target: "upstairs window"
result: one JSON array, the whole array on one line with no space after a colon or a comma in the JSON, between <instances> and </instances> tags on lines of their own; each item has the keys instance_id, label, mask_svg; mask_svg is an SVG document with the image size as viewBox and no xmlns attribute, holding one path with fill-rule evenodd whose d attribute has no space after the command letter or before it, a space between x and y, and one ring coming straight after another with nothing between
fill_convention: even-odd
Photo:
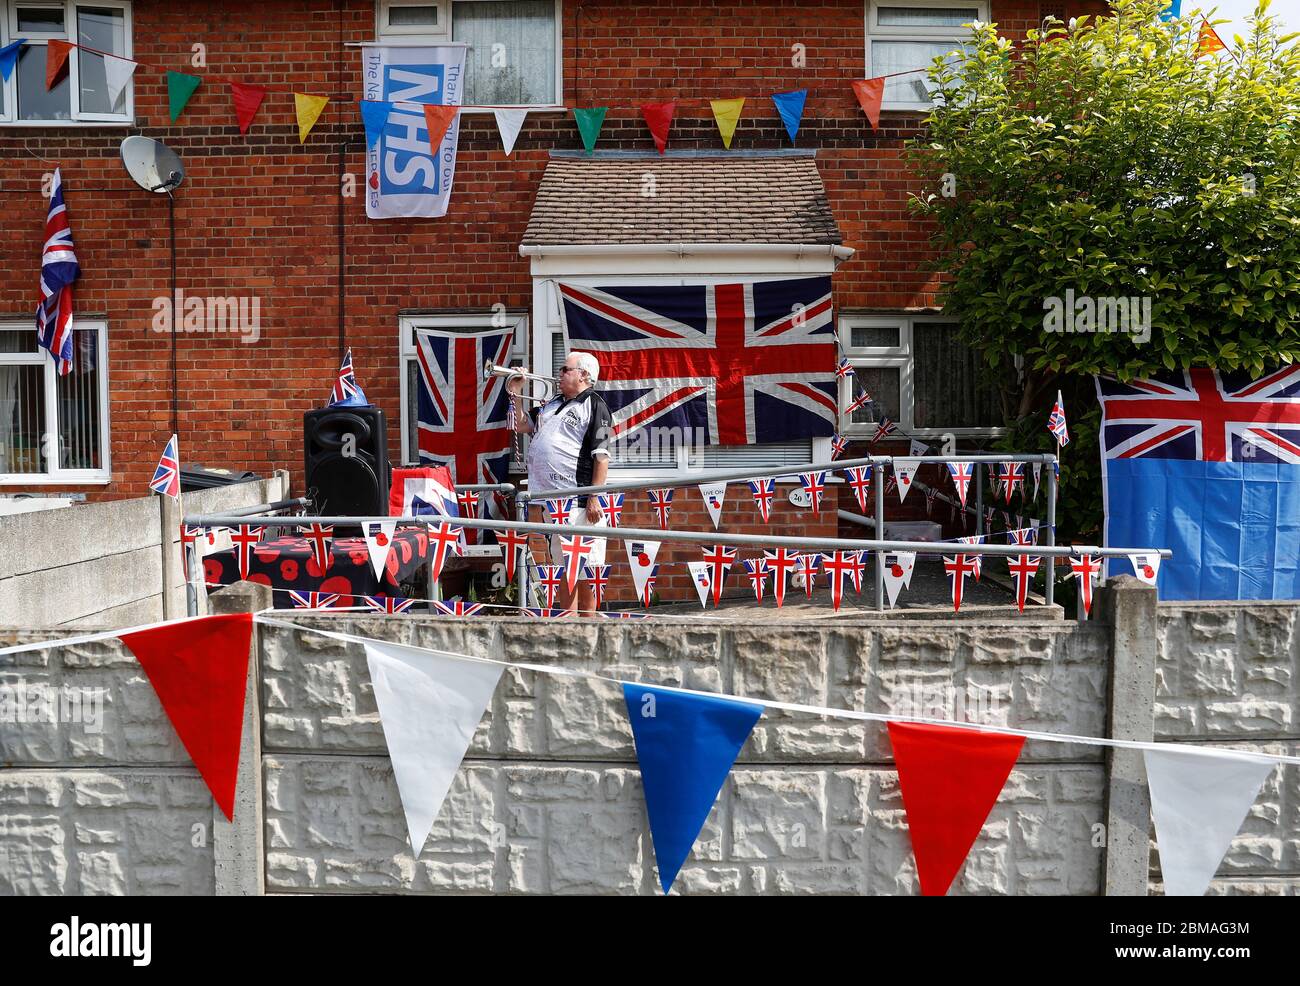
<instances>
[{"instance_id":1,"label":"upstairs window","mask_svg":"<svg viewBox=\"0 0 1300 986\"><path fill-rule=\"evenodd\" d=\"M943 57L964 46L969 39L971 22L988 20L988 3L983 1L963 3L957 0L912 0L906 3L894 3L887 0L868 0L866 15L867 56L866 77L887 76L916 69L928 68L935 57ZM928 79L922 71L886 79L882 108L888 110L928 111L932 104Z\"/></svg>"}]
</instances>

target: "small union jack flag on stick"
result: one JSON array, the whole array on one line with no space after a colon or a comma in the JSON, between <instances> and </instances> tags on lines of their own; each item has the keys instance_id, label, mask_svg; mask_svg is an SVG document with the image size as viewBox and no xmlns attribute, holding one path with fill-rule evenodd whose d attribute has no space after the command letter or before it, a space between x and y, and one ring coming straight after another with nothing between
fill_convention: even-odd
<instances>
[{"instance_id":1,"label":"small union jack flag on stick","mask_svg":"<svg viewBox=\"0 0 1300 986\"><path fill-rule=\"evenodd\" d=\"M775 482L774 478L762 478L748 481L754 501L762 519L765 523L769 523L771 510L774 498Z\"/></svg>"},{"instance_id":2,"label":"small union jack flag on stick","mask_svg":"<svg viewBox=\"0 0 1300 986\"><path fill-rule=\"evenodd\" d=\"M599 494L597 498L598 504L605 516L609 527L615 528L619 526L621 514L624 507L625 493L619 492L617 493Z\"/></svg>"},{"instance_id":3,"label":"small union jack flag on stick","mask_svg":"<svg viewBox=\"0 0 1300 986\"><path fill-rule=\"evenodd\" d=\"M179 500L180 496L180 471L177 435L173 434L167 443L149 485L151 491Z\"/></svg>"},{"instance_id":4,"label":"small union jack flag on stick","mask_svg":"<svg viewBox=\"0 0 1300 986\"><path fill-rule=\"evenodd\" d=\"M352 354L350 346L346 351L333 386L329 405L367 405L368 401L358 383L354 371Z\"/></svg>"},{"instance_id":5,"label":"small union jack flag on stick","mask_svg":"<svg viewBox=\"0 0 1300 986\"><path fill-rule=\"evenodd\" d=\"M1069 443L1068 427L1061 394L1059 390L1056 401L1049 415L1047 427L1058 443L1058 448L1063 447Z\"/></svg>"},{"instance_id":6,"label":"small union jack flag on stick","mask_svg":"<svg viewBox=\"0 0 1300 986\"><path fill-rule=\"evenodd\" d=\"M668 518L671 510L674 491L673 487L672 488L652 489L647 491L652 506L656 513L660 529L668 530Z\"/></svg>"},{"instance_id":7,"label":"small union jack flag on stick","mask_svg":"<svg viewBox=\"0 0 1300 986\"><path fill-rule=\"evenodd\" d=\"M389 615L393 615L401 613L413 606L415 600L401 597L381 596L371 596L367 595L362 597L366 605L372 610Z\"/></svg>"}]
</instances>

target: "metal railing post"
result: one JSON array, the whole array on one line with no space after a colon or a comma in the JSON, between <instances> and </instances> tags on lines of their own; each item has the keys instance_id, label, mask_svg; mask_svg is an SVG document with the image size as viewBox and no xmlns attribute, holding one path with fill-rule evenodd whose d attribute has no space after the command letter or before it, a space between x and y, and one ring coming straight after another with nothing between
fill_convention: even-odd
<instances>
[{"instance_id":1,"label":"metal railing post","mask_svg":"<svg viewBox=\"0 0 1300 986\"><path fill-rule=\"evenodd\" d=\"M878 464L879 471L874 488L875 494L874 514L876 525L875 536L879 539L884 540L884 503L885 471L891 464L882 462ZM874 577L875 599L875 609L882 612L885 608L884 577L885 551L876 551L875 556Z\"/></svg>"},{"instance_id":2,"label":"metal railing post","mask_svg":"<svg viewBox=\"0 0 1300 986\"><path fill-rule=\"evenodd\" d=\"M1046 544L1050 547L1056 545L1056 527L1057 481L1055 463L1048 463L1046 467L1048 471L1047 484L1048 503L1047 508L1047 529L1045 533ZM1049 555L1046 559L1046 581L1044 595L1045 606L1054 606L1055 563L1054 557Z\"/></svg>"},{"instance_id":3,"label":"metal railing post","mask_svg":"<svg viewBox=\"0 0 1300 986\"><path fill-rule=\"evenodd\" d=\"M531 549L529 544L525 543L523 557L516 560L518 565L517 580L519 595L519 606L528 607L529 577L529 569L531 558ZM528 509L529 501L526 493L520 492L516 495L516 517L519 522L526 522L528 518Z\"/></svg>"},{"instance_id":4,"label":"metal railing post","mask_svg":"<svg viewBox=\"0 0 1300 986\"><path fill-rule=\"evenodd\" d=\"M976 492L975 508L976 512L976 536L984 535L983 482L983 468L982 463L976 462L974 466L974 477Z\"/></svg>"}]
</instances>

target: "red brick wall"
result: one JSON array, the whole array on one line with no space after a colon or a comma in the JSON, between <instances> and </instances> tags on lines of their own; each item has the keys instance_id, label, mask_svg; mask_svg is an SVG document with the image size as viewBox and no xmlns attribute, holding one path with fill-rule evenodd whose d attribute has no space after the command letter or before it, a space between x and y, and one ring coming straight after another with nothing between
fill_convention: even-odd
<instances>
[{"instance_id":1,"label":"red brick wall","mask_svg":"<svg viewBox=\"0 0 1300 986\"><path fill-rule=\"evenodd\" d=\"M363 130L351 101L360 93L359 55L341 43L373 39L375 5L367 0L268 0L199 4L138 0L133 7L135 56L158 67L209 75L176 126L169 123L163 72L142 66L134 81L138 128L0 129L1 193L8 235L0 243L0 316L28 320L34 307L45 204L39 193L42 175L61 164L83 276L77 287L77 310L109 318L113 483L87 490L94 499L141 496L171 425L167 337L150 331L152 299L169 290L166 199L135 188L121 169L117 144L130 131L163 139L183 156L189 173L176 199L181 289L192 295L257 294L261 300L262 340L248 347L228 335L180 335L182 452L186 462L258 470L288 467L301 487L301 415L327 396L337 365L337 219L340 168L363 178ZM927 230L906 213L907 194L919 188L902 164L902 141L916 132L916 117L887 113L873 134L853 100L848 84L863 73L863 0L802 4L662 0L656 3L567 1L564 6L565 95L569 106L612 104L600 147L651 150L652 142L633 104L669 97L749 96L735 148L783 148L790 144L766 93L805 86L811 89L799 146L813 148L846 243L858 252L835 276L840 308L904 308L933 305L938 277L925 269ZM510 159L505 158L491 117L465 116L451 212L439 221L368 221L362 197L345 199L346 331L364 389L389 415L393 456L399 454L398 310L490 311L496 302L521 311L532 305L528 263L517 250L549 149L581 147L570 116L531 116ZM234 77L251 84L288 86L335 97L304 146L297 141L291 95L271 93L247 136L238 134L228 91L214 76ZM718 148L720 141L704 101L682 105L673 126L672 147ZM1038 3L995 1L993 13L1014 34L1037 21ZM190 68L190 45L207 45L207 69ZM791 44L807 46L807 68L790 67Z\"/></svg>"}]
</instances>

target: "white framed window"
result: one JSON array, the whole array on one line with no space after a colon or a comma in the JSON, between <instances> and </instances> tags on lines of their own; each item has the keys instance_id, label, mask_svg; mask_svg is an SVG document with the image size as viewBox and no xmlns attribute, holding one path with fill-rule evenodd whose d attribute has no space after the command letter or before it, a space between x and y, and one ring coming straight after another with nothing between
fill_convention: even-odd
<instances>
[{"instance_id":1,"label":"white framed window","mask_svg":"<svg viewBox=\"0 0 1300 986\"><path fill-rule=\"evenodd\" d=\"M134 119L133 83L129 81L115 103L109 103L104 56L88 48L127 58L133 58L131 4L125 0L100 0L95 3L0 0L0 47L20 38L28 42L20 48L18 62L8 81L0 84L0 125L21 126L73 126L132 123ZM79 46L70 51L65 74L51 90L46 88L46 57L50 40L70 40Z\"/></svg>"},{"instance_id":2,"label":"white framed window","mask_svg":"<svg viewBox=\"0 0 1300 986\"><path fill-rule=\"evenodd\" d=\"M378 41L413 42L461 41L467 43L464 103L473 106L514 106L563 110L561 0L439 0L431 3L377 0L377 37Z\"/></svg>"},{"instance_id":3,"label":"white framed window","mask_svg":"<svg viewBox=\"0 0 1300 986\"><path fill-rule=\"evenodd\" d=\"M0 321L0 485L57 484L101 484L110 482L108 392L107 327L103 321L78 319L74 328L74 372L59 377L49 353L37 346L35 328L31 321Z\"/></svg>"},{"instance_id":4,"label":"white framed window","mask_svg":"<svg viewBox=\"0 0 1300 986\"><path fill-rule=\"evenodd\" d=\"M969 24L976 21L987 22L989 17L987 0L866 0L866 77L877 77L929 67L935 57L942 57L963 46L970 37ZM932 105L928 78L924 73L916 72L886 79L881 107L886 110L928 111Z\"/></svg>"},{"instance_id":5,"label":"white framed window","mask_svg":"<svg viewBox=\"0 0 1300 986\"><path fill-rule=\"evenodd\" d=\"M877 406L864 406L853 413L851 420L842 422L843 433L849 436L874 435L878 413L890 417L904 434L920 437L956 436L985 437L1000 434L1002 421L996 388L976 352L957 340L958 323L950 318L927 315L843 315L839 319L840 346L855 370L852 376L840 380L840 407L846 407L863 389L871 395Z\"/></svg>"},{"instance_id":6,"label":"white framed window","mask_svg":"<svg viewBox=\"0 0 1300 986\"><path fill-rule=\"evenodd\" d=\"M528 342L528 316L521 313L507 313L503 315L490 313L406 315L399 318L400 401L401 407L401 463L416 464L420 463L418 425L419 417L420 367L417 355L417 332L430 329L445 332L476 332L494 329L512 329L513 335L507 366L524 366ZM522 463L511 463L511 472L522 471Z\"/></svg>"}]
</instances>

